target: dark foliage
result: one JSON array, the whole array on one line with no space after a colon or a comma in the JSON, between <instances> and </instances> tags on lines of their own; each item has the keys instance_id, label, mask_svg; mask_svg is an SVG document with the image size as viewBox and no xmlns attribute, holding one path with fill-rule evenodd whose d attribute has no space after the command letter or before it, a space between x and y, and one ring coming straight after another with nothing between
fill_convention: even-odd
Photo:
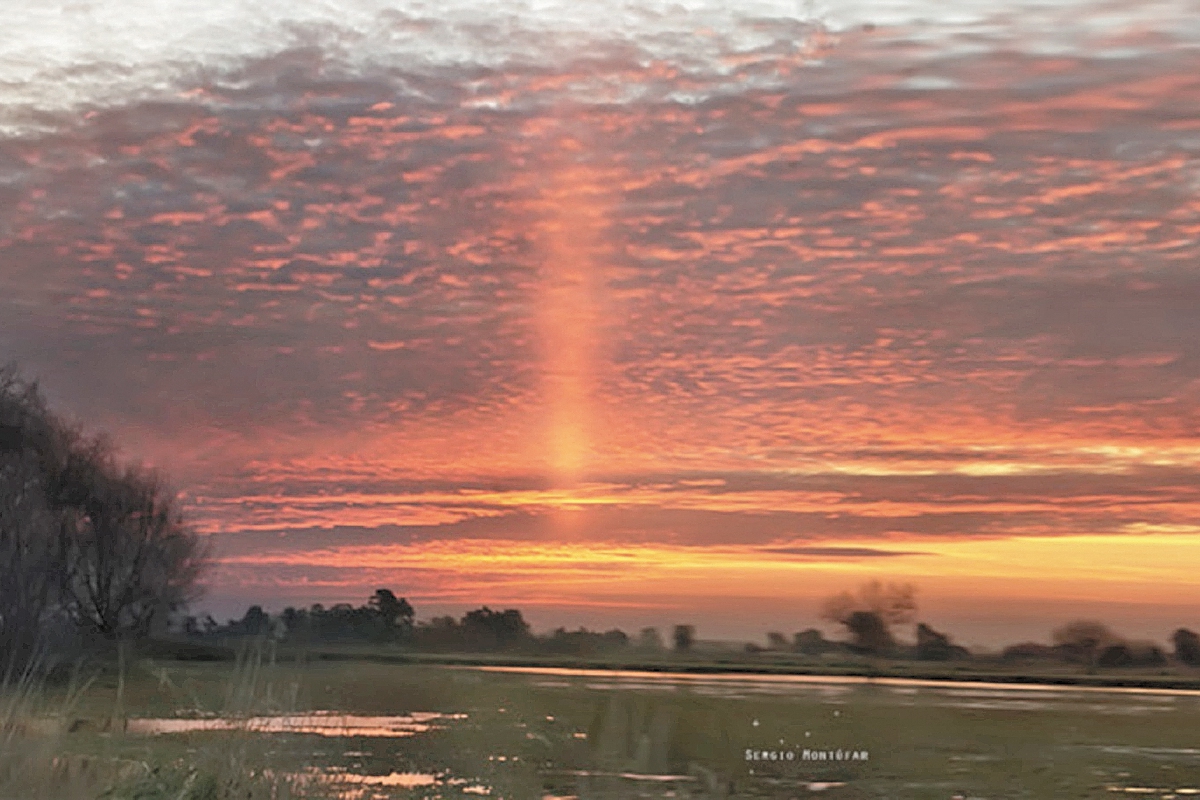
<instances>
[{"instance_id":1,"label":"dark foliage","mask_svg":"<svg viewBox=\"0 0 1200 800\"><path fill-rule=\"evenodd\" d=\"M874 655L882 655L893 652L896 644L890 629L891 625L910 621L916 610L915 587L910 584L882 583L878 581L872 581L861 586L857 593L844 592L826 600L821 616L830 621L844 625L851 637L849 647L856 652Z\"/></svg>"},{"instance_id":2,"label":"dark foliage","mask_svg":"<svg viewBox=\"0 0 1200 800\"><path fill-rule=\"evenodd\" d=\"M591 656L620 650L629 646L629 637L623 632L616 629L601 633L581 628L575 631L569 631L560 627L548 636L540 638L537 648L544 653L560 655Z\"/></svg>"},{"instance_id":3,"label":"dark foliage","mask_svg":"<svg viewBox=\"0 0 1200 800\"><path fill-rule=\"evenodd\" d=\"M1180 628L1173 633L1172 640L1175 658L1181 663L1192 666L1200 666L1200 636L1188 629Z\"/></svg>"},{"instance_id":4,"label":"dark foliage","mask_svg":"<svg viewBox=\"0 0 1200 800\"><path fill-rule=\"evenodd\" d=\"M453 651L486 652L527 648L534 641L529 627L518 610L495 611L485 606L465 614L460 621L448 616L436 617L413 628L413 642L420 649L439 651Z\"/></svg>"},{"instance_id":5,"label":"dark foliage","mask_svg":"<svg viewBox=\"0 0 1200 800\"><path fill-rule=\"evenodd\" d=\"M851 649L857 652L874 655L884 655L894 650L896 644L885 621L878 613L871 611L856 611L851 613L844 623L852 638L850 645Z\"/></svg>"},{"instance_id":6,"label":"dark foliage","mask_svg":"<svg viewBox=\"0 0 1200 800\"><path fill-rule=\"evenodd\" d=\"M782 633L776 632L769 632L767 635L767 649L774 651L784 651L788 649L788 642L786 638Z\"/></svg>"},{"instance_id":7,"label":"dark foliage","mask_svg":"<svg viewBox=\"0 0 1200 800\"><path fill-rule=\"evenodd\" d=\"M0 662L0 670L17 668L68 640L66 632L112 640L143 636L195 597L208 554L201 539L182 521L174 496L155 472L117 463L112 445L101 436L87 436L49 411L36 385L21 379L13 366L0 368Z\"/></svg>"},{"instance_id":8,"label":"dark foliage","mask_svg":"<svg viewBox=\"0 0 1200 800\"><path fill-rule=\"evenodd\" d=\"M1052 646L1031 642L1025 642L1006 647L1002 652L1002 659L1009 661L1038 660L1057 659L1061 657L1061 652Z\"/></svg>"},{"instance_id":9,"label":"dark foliage","mask_svg":"<svg viewBox=\"0 0 1200 800\"><path fill-rule=\"evenodd\" d=\"M1087 620L1076 620L1054 630L1052 637L1056 647L1068 661L1087 664L1095 664L1100 653L1109 646L1121 643L1121 639L1100 622Z\"/></svg>"},{"instance_id":10,"label":"dark foliage","mask_svg":"<svg viewBox=\"0 0 1200 800\"><path fill-rule=\"evenodd\" d=\"M674 647L677 652L685 652L691 649L695 640L695 628L691 625L676 625L673 632Z\"/></svg>"},{"instance_id":11,"label":"dark foliage","mask_svg":"<svg viewBox=\"0 0 1200 800\"><path fill-rule=\"evenodd\" d=\"M919 623L916 632L917 637L915 655L918 660L925 660L942 661L963 658L969 656L968 650L952 643L949 636L938 632L924 623Z\"/></svg>"},{"instance_id":12,"label":"dark foliage","mask_svg":"<svg viewBox=\"0 0 1200 800\"><path fill-rule=\"evenodd\" d=\"M817 655L838 650L843 646L838 643L825 639L821 631L814 628L793 634L792 651L808 655Z\"/></svg>"}]
</instances>

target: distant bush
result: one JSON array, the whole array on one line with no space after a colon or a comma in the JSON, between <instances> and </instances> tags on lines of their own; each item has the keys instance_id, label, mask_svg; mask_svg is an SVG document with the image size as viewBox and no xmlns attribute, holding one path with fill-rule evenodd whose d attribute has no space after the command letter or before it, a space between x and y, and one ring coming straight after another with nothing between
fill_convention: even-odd
<instances>
[{"instance_id":1,"label":"distant bush","mask_svg":"<svg viewBox=\"0 0 1200 800\"><path fill-rule=\"evenodd\" d=\"M518 610L495 611L485 606L465 614L460 621L448 616L438 617L414 626L412 642L417 648L439 651L466 651L481 652L527 648L534 642L529 627Z\"/></svg>"},{"instance_id":2,"label":"distant bush","mask_svg":"<svg viewBox=\"0 0 1200 800\"><path fill-rule=\"evenodd\" d=\"M1160 648L1151 643L1119 643L1106 646L1098 655L1096 659L1096 666L1109 668L1130 667L1156 667L1165 665L1167 661L1166 657Z\"/></svg>"},{"instance_id":3,"label":"distant bush","mask_svg":"<svg viewBox=\"0 0 1200 800\"><path fill-rule=\"evenodd\" d=\"M793 651L807 655L817 655L838 650L844 646L839 643L825 639L821 631L815 628L811 628L794 634L792 645Z\"/></svg>"},{"instance_id":4,"label":"distant bush","mask_svg":"<svg viewBox=\"0 0 1200 800\"><path fill-rule=\"evenodd\" d=\"M1002 659L1009 661L1061 659L1061 651L1053 647L1043 644L1031 642L1025 642L1006 647L1002 652Z\"/></svg>"},{"instance_id":5,"label":"distant bush","mask_svg":"<svg viewBox=\"0 0 1200 800\"><path fill-rule=\"evenodd\" d=\"M621 650L629 646L629 638L624 632L614 629L603 633L590 631L582 627L575 631L569 631L560 627L547 636L537 638L536 643L537 649L543 652L554 654L584 656L596 655Z\"/></svg>"},{"instance_id":6,"label":"distant bush","mask_svg":"<svg viewBox=\"0 0 1200 800\"><path fill-rule=\"evenodd\" d=\"M695 628L691 625L676 625L673 632L674 648L677 652L685 652L691 649L695 639Z\"/></svg>"},{"instance_id":7,"label":"distant bush","mask_svg":"<svg viewBox=\"0 0 1200 800\"><path fill-rule=\"evenodd\" d=\"M1192 666L1200 666L1200 636L1188 629L1180 628L1173 633L1174 656L1179 662Z\"/></svg>"},{"instance_id":8,"label":"distant bush","mask_svg":"<svg viewBox=\"0 0 1200 800\"><path fill-rule=\"evenodd\" d=\"M1059 651L1066 660L1086 664L1095 664L1101 652L1110 646L1122 644L1123 640L1101 623L1089 620L1076 620L1056 629L1051 637Z\"/></svg>"},{"instance_id":9,"label":"distant bush","mask_svg":"<svg viewBox=\"0 0 1200 800\"><path fill-rule=\"evenodd\" d=\"M917 639L915 651L916 658L920 660L927 660L942 661L968 657L969 653L966 649L952 643L949 636L936 631L924 623L919 623L916 631Z\"/></svg>"}]
</instances>

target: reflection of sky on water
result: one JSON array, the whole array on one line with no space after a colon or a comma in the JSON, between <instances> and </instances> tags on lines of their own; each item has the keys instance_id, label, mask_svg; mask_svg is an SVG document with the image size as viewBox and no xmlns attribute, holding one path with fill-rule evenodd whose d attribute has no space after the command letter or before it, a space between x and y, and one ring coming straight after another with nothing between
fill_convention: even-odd
<instances>
[{"instance_id":1,"label":"reflection of sky on water","mask_svg":"<svg viewBox=\"0 0 1200 800\"><path fill-rule=\"evenodd\" d=\"M104 0L0 9L0 348L42 377L52 399L177 475L193 518L222 548L215 595L226 600L360 600L380 585L396 585L420 603L459 605L487 598L608 615L739 597L737 616L800 585L786 573L923 570L937 592L936 556L965 576L997 568L987 557L962 561L947 543L1068 536L1186 537L1197 532L1200 398L1198 303L1200 36L1192 3L814 3L489 3L461 0L434 8L402 1L215 3L175 8ZM1074 596L1184 606L1197 598L1168 555L1136 571L1111 554L1089 567L1062 565ZM1027 578L1018 567L1043 562L1022 549L988 591L994 598L1070 594ZM496 543L520 557L496 566ZM639 585L602 586L623 573Z\"/></svg>"},{"instance_id":2,"label":"reflection of sky on water","mask_svg":"<svg viewBox=\"0 0 1200 800\"><path fill-rule=\"evenodd\" d=\"M440 697L462 711L392 716L331 712L245 719L156 720L130 730L164 732L162 743L185 742L191 753L237 729L268 738L273 768L313 795L349 798L456 797L485 793L515 797L572 796L585 800L614 800L647 793L654 797L776 796L780 792L837 784L873 796L917 797L951 775L976 788L971 796L1004 796L1001 787L1033 787L1038 775L1053 774L1059 788L1143 787L1167 765L1186 771L1195 765L1196 749L1179 743L1198 710L1195 695L1046 686L954 685L928 682L818 683L781 676L628 675L599 683L586 671L558 671L553 686L535 671L469 670L482 681L462 681L467 669L401 667L383 671L395 685L361 701L390 706L414 696ZM803 750L834 752L838 749L870 752L864 762L803 762ZM793 761L745 760L745 748L794 753ZM757 685L771 689L766 695L746 690ZM1121 714L1121 726L1112 727L1113 713ZM330 748L331 735L345 743Z\"/></svg>"},{"instance_id":3,"label":"reflection of sky on water","mask_svg":"<svg viewBox=\"0 0 1200 800\"><path fill-rule=\"evenodd\" d=\"M444 728L437 723L465 719L466 715L419 712L404 716L378 717L351 715L334 712L317 712L305 714L243 717L163 718L159 719L141 718L128 720L126 731L137 734L177 734L197 732L216 732L239 731L262 734L309 734L327 737L370 737L403 738Z\"/></svg>"}]
</instances>

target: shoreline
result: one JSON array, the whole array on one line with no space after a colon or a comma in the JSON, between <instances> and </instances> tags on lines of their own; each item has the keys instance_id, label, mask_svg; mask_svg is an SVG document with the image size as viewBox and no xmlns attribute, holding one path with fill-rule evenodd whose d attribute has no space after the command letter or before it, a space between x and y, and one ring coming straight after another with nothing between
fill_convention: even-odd
<instances>
[{"instance_id":1,"label":"shoreline","mask_svg":"<svg viewBox=\"0 0 1200 800\"><path fill-rule=\"evenodd\" d=\"M444 666L500 671L564 670L596 675L641 674L647 677L727 676L766 679L873 682L901 681L1062 688L1090 688L1200 692L1200 669L1175 665L1153 671L1135 668L1106 668L1087 671L1082 667L1061 663L1005 665L988 659L930 662L882 659L870 662L813 663L800 660L767 662L725 656L664 658L628 656L570 656L521 653L437 653L363 647L307 647L284 645L259 651L260 656L281 663L355 662L420 666ZM187 663L236 661L264 644L247 641L203 645L158 641L142 651L142 656L152 661Z\"/></svg>"},{"instance_id":2,"label":"shoreline","mask_svg":"<svg viewBox=\"0 0 1200 800\"><path fill-rule=\"evenodd\" d=\"M844 666L824 668L811 665L757 664L742 662L675 662L527 657L493 657L471 654L419 654L361 653L325 651L308 654L308 660L329 662L356 661L424 666L442 666L496 672L595 677L645 677L658 679L668 676L731 679L745 678L803 682L843 682L909 685L976 685L1021 688L1122 690L1200 695L1200 669L1193 676L1173 674L1144 674L1011 672L970 668L960 665L958 669L941 670L912 668L905 662L887 663L875 666Z\"/></svg>"}]
</instances>

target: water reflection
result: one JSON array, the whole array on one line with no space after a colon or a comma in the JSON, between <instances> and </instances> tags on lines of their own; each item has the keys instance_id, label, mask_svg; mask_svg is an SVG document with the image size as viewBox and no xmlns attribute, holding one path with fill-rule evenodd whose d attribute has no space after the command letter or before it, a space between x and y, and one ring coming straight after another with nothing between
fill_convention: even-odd
<instances>
[{"instance_id":1,"label":"water reflection","mask_svg":"<svg viewBox=\"0 0 1200 800\"><path fill-rule=\"evenodd\" d=\"M1139 794L1189 796L1200 757L1187 732L1200 728L1200 706L1195 693L778 676L672 674L480 669L378 665L363 680L364 694L347 696L344 710L260 717L130 720L130 732L166 736L241 733L270 738L268 748L293 766L278 772L293 776L297 796L343 800L470 797L614 800L629 798L768 798L783 800L805 796L923 798ZM346 746L324 749L329 737L342 737ZM1183 786L1159 790L1169 775ZM424 712L387 713L414 706L432 709ZM1108 721L1121 714L1119 728Z\"/></svg>"},{"instance_id":2,"label":"water reflection","mask_svg":"<svg viewBox=\"0 0 1200 800\"><path fill-rule=\"evenodd\" d=\"M137 734L179 734L196 732L241 731L268 734L310 734L328 737L383 737L394 738L407 737L441 728L435 721L464 719L466 715L429 712L417 712L402 716L360 716L335 712L314 712L305 714L246 717L129 719L125 732Z\"/></svg>"}]
</instances>

